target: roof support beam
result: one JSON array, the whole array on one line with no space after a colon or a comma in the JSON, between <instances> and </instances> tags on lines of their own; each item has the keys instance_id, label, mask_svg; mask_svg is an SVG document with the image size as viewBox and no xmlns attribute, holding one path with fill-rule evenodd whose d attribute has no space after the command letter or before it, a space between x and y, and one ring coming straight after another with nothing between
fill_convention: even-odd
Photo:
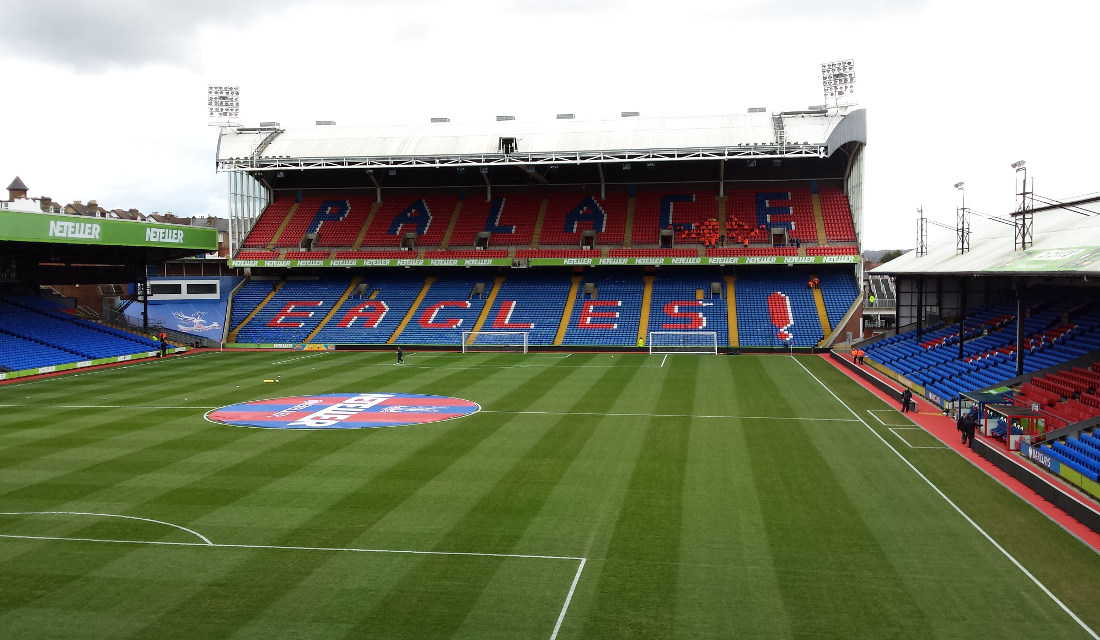
<instances>
[{"instance_id":1,"label":"roof support beam","mask_svg":"<svg viewBox=\"0 0 1100 640\"><path fill-rule=\"evenodd\" d=\"M382 191L381 186L374 174L373 171L368 171L368 177L373 184L376 190L376 201L380 203L382 202Z\"/></svg>"}]
</instances>

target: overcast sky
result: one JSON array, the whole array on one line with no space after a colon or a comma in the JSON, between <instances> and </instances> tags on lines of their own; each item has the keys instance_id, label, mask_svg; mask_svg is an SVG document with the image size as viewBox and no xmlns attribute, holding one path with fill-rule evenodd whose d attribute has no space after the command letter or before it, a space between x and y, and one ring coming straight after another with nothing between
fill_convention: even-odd
<instances>
[{"instance_id":1,"label":"overcast sky","mask_svg":"<svg viewBox=\"0 0 1100 640\"><path fill-rule=\"evenodd\" d=\"M390 1L192 0L188 3L139 0L0 0L0 65L6 80L0 120L0 187L20 175L34 196L183 215L227 215L226 178L214 171L217 128L206 127L205 100L207 83L240 84L243 125L272 119L290 127L330 119L342 124L423 123L433 116L449 116L453 122L486 122L503 113L525 120L545 120L567 111L587 120L614 117L626 109L649 117L740 113L756 105L776 112L822 103L820 63L854 58L857 101L868 110L863 243L866 249L913 248L918 206L931 218L953 226L961 195L951 185L964 180L968 207L999 216L1016 208L1016 175L1009 164L1024 158L1038 194L1062 200L1100 190L1091 146L1100 141L1096 40L1100 4L1093 0L1018 1L922 0L750 0L662 1L590 0ZM955 242L951 231L933 229L929 241ZM987 223L975 218L975 234Z\"/></svg>"}]
</instances>

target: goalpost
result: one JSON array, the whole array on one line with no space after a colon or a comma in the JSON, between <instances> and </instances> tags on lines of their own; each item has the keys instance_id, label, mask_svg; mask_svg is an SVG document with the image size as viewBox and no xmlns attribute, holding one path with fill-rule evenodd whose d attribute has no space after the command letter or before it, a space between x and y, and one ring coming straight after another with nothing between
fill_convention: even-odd
<instances>
[{"instance_id":1,"label":"goalpost","mask_svg":"<svg viewBox=\"0 0 1100 640\"><path fill-rule=\"evenodd\" d=\"M718 355L717 332L709 331L651 331L648 335L649 354L672 354L689 353Z\"/></svg>"},{"instance_id":2,"label":"goalpost","mask_svg":"<svg viewBox=\"0 0 1100 640\"><path fill-rule=\"evenodd\" d=\"M462 331L461 347L462 353L473 352L507 352L528 353L528 332L486 331Z\"/></svg>"}]
</instances>

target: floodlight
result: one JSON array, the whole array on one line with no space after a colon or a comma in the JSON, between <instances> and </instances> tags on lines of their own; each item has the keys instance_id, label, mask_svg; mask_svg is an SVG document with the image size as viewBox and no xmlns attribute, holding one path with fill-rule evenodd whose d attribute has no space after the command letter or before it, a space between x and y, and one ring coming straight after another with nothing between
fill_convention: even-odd
<instances>
[{"instance_id":1,"label":"floodlight","mask_svg":"<svg viewBox=\"0 0 1100 640\"><path fill-rule=\"evenodd\" d=\"M208 114L208 125L215 126L237 126L239 122L239 114L240 104L239 85L221 85L209 84L207 104Z\"/></svg>"},{"instance_id":2,"label":"floodlight","mask_svg":"<svg viewBox=\"0 0 1100 640\"><path fill-rule=\"evenodd\" d=\"M1025 161L1024 160L1020 160L1011 164L1011 168L1018 170L1022 169L1025 165Z\"/></svg>"},{"instance_id":3,"label":"floodlight","mask_svg":"<svg viewBox=\"0 0 1100 640\"><path fill-rule=\"evenodd\" d=\"M831 97L838 102L840 97L853 92L855 82L854 73L854 60L845 60L822 64L822 84L827 104Z\"/></svg>"},{"instance_id":4,"label":"floodlight","mask_svg":"<svg viewBox=\"0 0 1100 640\"><path fill-rule=\"evenodd\" d=\"M958 189L962 189L964 186L964 182L959 182L954 184L954 188Z\"/></svg>"}]
</instances>

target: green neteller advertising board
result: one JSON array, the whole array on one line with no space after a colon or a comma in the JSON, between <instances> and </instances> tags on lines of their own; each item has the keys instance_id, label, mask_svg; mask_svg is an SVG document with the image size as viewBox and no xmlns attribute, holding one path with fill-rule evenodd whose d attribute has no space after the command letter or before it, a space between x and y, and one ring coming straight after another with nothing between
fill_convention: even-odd
<instances>
[{"instance_id":1,"label":"green neteller advertising board","mask_svg":"<svg viewBox=\"0 0 1100 640\"><path fill-rule=\"evenodd\" d=\"M689 265L776 265L799 264L856 264L860 257L855 255L838 256L747 256L725 257L603 257L581 258L531 258L526 260L527 266L644 266ZM274 259L262 260L230 260L229 265L235 267L457 267L512 266L514 261L509 258L477 259L351 259L295 260Z\"/></svg>"},{"instance_id":2,"label":"green neteller advertising board","mask_svg":"<svg viewBox=\"0 0 1100 640\"><path fill-rule=\"evenodd\" d=\"M211 252L217 250L217 233L216 229L132 221L9 211L2 211L0 215L0 241L6 241L170 248Z\"/></svg>"}]
</instances>

